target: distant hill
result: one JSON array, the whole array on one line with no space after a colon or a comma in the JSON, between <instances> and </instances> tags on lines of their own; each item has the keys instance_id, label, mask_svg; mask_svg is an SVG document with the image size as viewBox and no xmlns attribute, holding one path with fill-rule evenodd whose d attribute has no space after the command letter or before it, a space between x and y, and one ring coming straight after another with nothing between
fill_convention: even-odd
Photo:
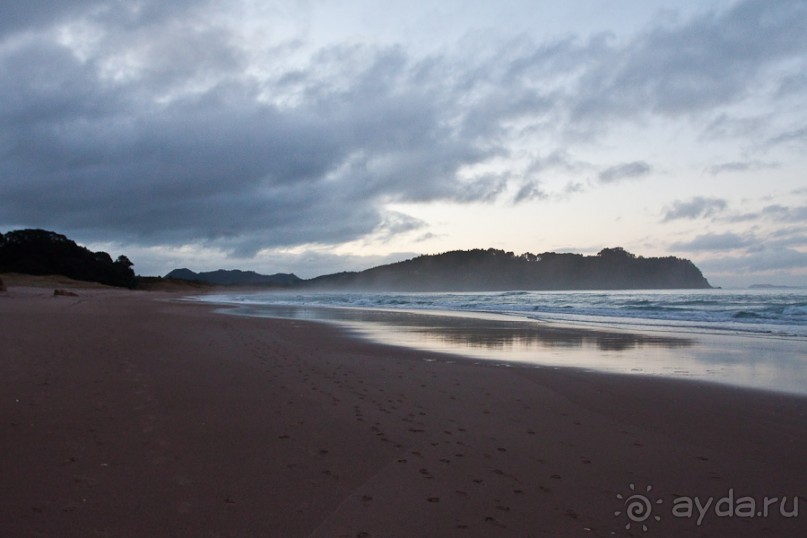
<instances>
[{"instance_id":1,"label":"distant hill","mask_svg":"<svg viewBox=\"0 0 807 538\"><path fill-rule=\"evenodd\" d=\"M646 289L705 289L711 287L698 268L689 260L672 257L648 258L637 256L619 247L603 249L595 256L551 253L534 254L526 253L521 255L494 249L461 251L453 251L435 255L425 255L401 262L381 266L359 272L346 272L321 276L301 283L306 288L402 291L460 291Z\"/></svg>"},{"instance_id":2,"label":"distant hill","mask_svg":"<svg viewBox=\"0 0 807 538\"><path fill-rule=\"evenodd\" d=\"M133 288L136 284L136 278L132 268L132 263L124 256L119 256L115 261L107 252L93 252L58 233L39 229L23 229L0 234L0 273L17 273L29 275L61 275L76 280L99 283L114 286Z\"/></svg>"},{"instance_id":3,"label":"distant hill","mask_svg":"<svg viewBox=\"0 0 807 538\"><path fill-rule=\"evenodd\" d=\"M256 286L315 289L386 291L460 291L646 289L705 289L711 287L698 268L689 260L672 257L648 258L634 255L617 246L604 249L594 256L564 253L520 254L494 249L461 250L423 256L358 272L344 272L303 280L292 274L263 275L253 271L223 270L197 273L186 268L173 270L164 277L138 278L144 288L181 287L193 283L227 286ZM20 273L30 275L62 275L72 279L133 288L140 285L128 258L120 255L115 261L107 252L93 252L60 234L44 230L28 229L0 234L0 273Z\"/></svg>"},{"instance_id":4,"label":"distant hill","mask_svg":"<svg viewBox=\"0 0 807 538\"><path fill-rule=\"evenodd\" d=\"M289 286L303 282L300 278L293 274L279 273L271 275L263 275L252 271L230 270L220 270L198 273L186 268L172 270L164 278L206 283L215 285L232 286Z\"/></svg>"}]
</instances>

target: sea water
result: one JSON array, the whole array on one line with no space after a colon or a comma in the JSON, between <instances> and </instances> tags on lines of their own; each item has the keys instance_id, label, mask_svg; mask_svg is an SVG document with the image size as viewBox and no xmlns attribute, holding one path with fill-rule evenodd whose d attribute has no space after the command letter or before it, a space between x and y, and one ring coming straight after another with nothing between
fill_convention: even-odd
<instances>
[{"instance_id":1,"label":"sea water","mask_svg":"<svg viewBox=\"0 0 807 538\"><path fill-rule=\"evenodd\" d=\"M408 293L284 291L209 294L194 299L227 306L225 310L233 314L326 321L337 324L362 336L388 344L461 355L475 359L494 361L504 366L517 362L542 367L575 367L605 372L680 377L765 389L807 394L807 289L753 290L587 291L562 292Z\"/></svg>"},{"instance_id":2,"label":"sea water","mask_svg":"<svg viewBox=\"0 0 807 538\"><path fill-rule=\"evenodd\" d=\"M221 294L204 296L204 300L229 304L342 307L484 313L511 315L544 321L567 322L601 326L746 333L790 337L807 337L807 289L777 290L714 290L545 292L523 291L473 293L387 293L365 292L272 292L241 294Z\"/></svg>"}]
</instances>

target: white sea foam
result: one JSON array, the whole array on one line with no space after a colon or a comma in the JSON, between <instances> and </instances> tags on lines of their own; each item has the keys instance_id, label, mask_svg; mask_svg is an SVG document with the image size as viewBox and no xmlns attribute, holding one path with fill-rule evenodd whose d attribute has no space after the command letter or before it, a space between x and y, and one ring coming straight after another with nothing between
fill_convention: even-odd
<instances>
[{"instance_id":1,"label":"white sea foam","mask_svg":"<svg viewBox=\"0 0 807 538\"><path fill-rule=\"evenodd\" d=\"M527 291L472 293L388 293L366 292L297 292L279 291L244 294L221 294L204 296L199 299L217 303L251 305L317 306L491 313L527 317L531 319L613 327L667 329L675 331L706 331L746 333L786 337L807 338L807 290L712 290L539 292Z\"/></svg>"}]
</instances>

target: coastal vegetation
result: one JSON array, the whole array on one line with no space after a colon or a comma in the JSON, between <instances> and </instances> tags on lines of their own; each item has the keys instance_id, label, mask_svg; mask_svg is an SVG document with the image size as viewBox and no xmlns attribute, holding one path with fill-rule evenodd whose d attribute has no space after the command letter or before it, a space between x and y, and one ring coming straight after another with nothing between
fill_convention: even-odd
<instances>
[{"instance_id":1,"label":"coastal vegetation","mask_svg":"<svg viewBox=\"0 0 807 538\"><path fill-rule=\"evenodd\" d=\"M190 282L200 282L214 285L233 286L292 286L303 281L294 274L280 273L269 275L263 275L253 271L231 270L220 270L198 273L186 268L173 270L164 277L167 279L182 280Z\"/></svg>"},{"instance_id":2,"label":"coastal vegetation","mask_svg":"<svg viewBox=\"0 0 807 538\"><path fill-rule=\"evenodd\" d=\"M58 233L36 229L26 229L0 234L0 272L14 272L35 275L63 275L73 279L131 288L183 283L199 285L279 287L283 288L388 291L491 291L514 290L702 289L711 287L701 272L690 260L673 257L644 257L633 254L620 247L606 248L592 256L579 254L550 252L517 254L497 249L456 250L432 255L422 255L414 258L361 271L330 274L304 280L291 273L264 275L252 271L224 270L197 273L186 268L173 270L164 277L137 277L132 269L133 263L123 254L114 260L107 252L93 252Z\"/></svg>"},{"instance_id":3,"label":"coastal vegetation","mask_svg":"<svg viewBox=\"0 0 807 538\"><path fill-rule=\"evenodd\" d=\"M672 257L640 257L618 247L602 249L597 255L587 256L580 254L547 252L539 254L525 253L520 255L496 249L457 250L434 255L425 255L401 262L381 266L359 272L346 272L318 277L304 282L303 286L322 288L404 291L492 291L517 290L666 289L702 289L711 287L698 268L689 260Z\"/></svg>"},{"instance_id":4,"label":"coastal vegetation","mask_svg":"<svg viewBox=\"0 0 807 538\"><path fill-rule=\"evenodd\" d=\"M0 272L17 273L32 275L63 275L75 280L95 282L112 286L135 288L137 281L132 269L133 263L125 256L121 255L115 260L107 253L102 251L94 252L55 232L38 229L23 229L0 234Z\"/></svg>"}]
</instances>

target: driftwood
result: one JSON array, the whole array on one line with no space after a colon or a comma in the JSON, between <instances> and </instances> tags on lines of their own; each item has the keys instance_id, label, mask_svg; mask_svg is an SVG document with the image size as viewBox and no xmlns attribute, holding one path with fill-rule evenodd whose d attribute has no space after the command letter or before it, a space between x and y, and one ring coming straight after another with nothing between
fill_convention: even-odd
<instances>
[{"instance_id":1,"label":"driftwood","mask_svg":"<svg viewBox=\"0 0 807 538\"><path fill-rule=\"evenodd\" d=\"M79 295L75 293L74 292L62 289L54 289L54 291L53 295L56 296L63 296L76 297Z\"/></svg>"}]
</instances>

